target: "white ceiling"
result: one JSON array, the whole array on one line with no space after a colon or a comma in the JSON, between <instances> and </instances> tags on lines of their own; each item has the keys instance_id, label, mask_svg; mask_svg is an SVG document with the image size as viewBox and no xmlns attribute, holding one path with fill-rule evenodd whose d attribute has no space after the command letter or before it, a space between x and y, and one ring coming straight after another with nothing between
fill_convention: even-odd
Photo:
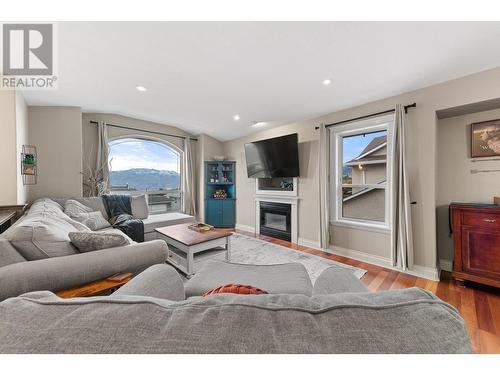
<instances>
[{"instance_id":1,"label":"white ceiling","mask_svg":"<svg viewBox=\"0 0 500 375\"><path fill-rule=\"evenodd\" d=\"M268 127L299 120L310 118L495 67L500 66L500 23L407 23L331 22L325 23L293 22L200 23L60 23L58 27L58 63L59 89L52 91L25 91L25 96L29 105L81 106L84 112L109 112L177 126L193 134L206 133L221 140L233 139L258 130L250 126L252 122L269 121ZM148 89L144 94L134 88L140 84ZM332 84L324 87L322 80L331 78ZM235 114L240 114L240 121L232 120Z\"/></svg>"}]
</instances>

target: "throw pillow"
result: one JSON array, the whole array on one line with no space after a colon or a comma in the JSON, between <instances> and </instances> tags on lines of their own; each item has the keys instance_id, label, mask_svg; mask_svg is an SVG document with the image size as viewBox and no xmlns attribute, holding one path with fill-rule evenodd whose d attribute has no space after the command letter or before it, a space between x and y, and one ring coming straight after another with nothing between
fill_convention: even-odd
<instances>
[{"instance_id":1,"label":"throw pillow","mask_svg":"<svg viewBox=\"0 0 500 375\"><path fill-rule=\"evenodd\" d=\"M87 252L105 249L115 247L129 245L132 241L122 233L102 231L100 232L70 232L69 237L74 246L81 252Z\"/></svg>"},{"instance_id":2,"label":"throw pillow","mask_svg":"<svg viewBox=\"0 0 500 375\"><path fill-rule=\"evenodd\" d=\"M267 292L261 289L252 286L237 284L230 284L215 288L204 293L202 296L206 296L216 294L230 293L233 294L252 294L257 295L264 294L268 294Z\"/></svg>"},{"instance_id":3,"label":"throw pillow","mask_svg":"<svg viewBox=\"0 0 500 375\"><path fill-rule=\"evenodd\" d=\"M137 219L147 219L149 215L148 205L146 200L146 196L144 195L140 195L138 196L131 196L131 205L132 215Z\"/></svg>"},{"instance_id":4,"label":"throw pillow","mask_svg":"<svg viewBox=\"0 0 500 375\"><path fill-rule=\"evenodd\" d=\"M84 213L89 213L95 210L93 210L93 209L73 199L69 199L65 202L64 207L64 213L71 217L73 217L73 215Z\"/></svg>"},{"instance_id":5,"label":"throw pillow","mask_svg":"<svg viewBox=\"0 0 500 375\"><path fill-rule=\"evenodd\" d=\"M105 219L100 211L93 211L95 212L84 213L72 214L72 218L77 221L85 225L93 231L95 231L111 227L110 223Z\"/></svg>"}]
</instances>

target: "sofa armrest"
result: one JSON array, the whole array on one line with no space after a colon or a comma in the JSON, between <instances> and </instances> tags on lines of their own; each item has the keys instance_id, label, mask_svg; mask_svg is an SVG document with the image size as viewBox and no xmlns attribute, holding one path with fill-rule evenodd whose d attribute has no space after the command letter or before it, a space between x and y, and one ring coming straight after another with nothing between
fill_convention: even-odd
<instances>
[{"instance_id":1,"label":"sofa armrest","mask_svg":"<svg viewBox=\"0 0 500 375\"><path fill-rule=\"evenodd\" d=\"M313 295L320 295L342 293L348 293L367 292L369 291L351 271L345 269L341 269L337 267L331 267L324 270L316 280L313 289Z\"/></svg>"},{"instance_id":2,"label":"sofa armrest","mask_svg":"<svg viewBox=\"0 0 500 375\"><path fill-rule=\"evenodd\" d=\"M113 296L120 295L130 295L152 297L175 301L180 301L185 299L185 293L183 283L181 277L173 267L166 264L157 264L146 269L112 294Z\"/></svg>"},{"instance_id":3,"label":"sofa armrest","mask_svg":"<svg viewBox=\"0 0 500 375\"><path fill-rule=\"evenodd\" d=\"M167 256L167 247L165 241L157 240L147 242L66 256L11 264L0 268L0 301L10 297L33 291L44 290L55 291L75 287L108 277L119 272L130 272L135 276L152 265L166 262Z\"/></svg>"}]
</instances>

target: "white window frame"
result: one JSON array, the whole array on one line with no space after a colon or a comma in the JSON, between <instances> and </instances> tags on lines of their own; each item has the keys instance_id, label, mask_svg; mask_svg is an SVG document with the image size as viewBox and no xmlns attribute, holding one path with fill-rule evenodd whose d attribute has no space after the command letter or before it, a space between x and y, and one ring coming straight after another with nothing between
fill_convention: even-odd
<instances>
[{"instance_id":1,"label":"white window frame","mask_svg":"<svg viewBox=\"0 0 500 375\"><path fill-rule=\"evenodd\" d=\"M393 148L394 120L394 113L373 117L336 126L330 127L330 181L329 185L330 195L330 218L331 224L336 225L370 230L381 232L390 232L392 219L392 170ZM381 189L381 184L343 184L342 179L343 157L343 138L345 137L380 131L387 130L387 152L386 175L386 183L382 185L385 191L385 222L380 222L372 220L348 218L342 217L342 206L343 202L342 191L342 187L370 187Z\"/></svg>"},{"instance_id":2,"label":"white window frame","mask_svg":"<svg viewBox=\"0 0 500 375\"><path fill-rule=\"evenodd\" d=\"M180 183L179 190L181 202L181 206L179 210L162 211L154 212L149 212L151 215L167 213L185 212L185 201L184 196L185 188L184 173L185 155L184 151L175 145L163 139L155 137L142 135L128 134L108 139L108 148L110 148L112 142L120 140L129 140L127 139L142 141L148 141L160 143L171 149L179 155L179 159ZM163 190L129 190L111 189L110 185L110 190L111 194L128 194L132 196L145 195L149 208L149 196L158 193L163 193Z\"/></svg>"}]
</instances>

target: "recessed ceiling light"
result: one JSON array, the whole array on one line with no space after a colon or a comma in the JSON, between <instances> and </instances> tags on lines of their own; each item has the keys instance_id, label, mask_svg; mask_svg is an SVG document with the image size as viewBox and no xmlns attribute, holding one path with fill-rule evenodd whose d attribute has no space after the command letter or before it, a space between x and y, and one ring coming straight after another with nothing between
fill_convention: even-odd
<instances>
[{"instance_id":1,"label":"recessed ceiling light","mask_svg":"<svg viewBox=\"0 0 500 375\"><path fill-rule=\"evenodd\" d=\"M143 86L136 86L136 89L139 91L143 92L148 91L146 90L148 89Z\"/></svg>"},{"instance_id":2,"label":"recessed ceiling light","mask_svg":"<svg viewBox=\"0 0 500 375\"><path fill-rule=\"evenodd\" d=\"M267 122L253 122L251 126L254 127L261 127L267 124L265 123Z\"/></svg>"},{"instance_id":3,"label":"recessed ceiling light","mask_svg":"<svg viewBox=\"0 0 500 375\"><path fill-rule=\"evenodd\" d=\"M323 85L324 85L326 86L331 84L331 79L326 79L324 80L323 81Z\"/></svg>"},{"instance_id":4,"label":"recessed ceiling light","mask_svg":"<svg viewBox=\"0 0 500 375\"><path fill-rule=\"evenodd\" d=\"M233 119L236 121L240 120L240 116L237 114L233 116Z\"/></svg>"}]
</instances>

